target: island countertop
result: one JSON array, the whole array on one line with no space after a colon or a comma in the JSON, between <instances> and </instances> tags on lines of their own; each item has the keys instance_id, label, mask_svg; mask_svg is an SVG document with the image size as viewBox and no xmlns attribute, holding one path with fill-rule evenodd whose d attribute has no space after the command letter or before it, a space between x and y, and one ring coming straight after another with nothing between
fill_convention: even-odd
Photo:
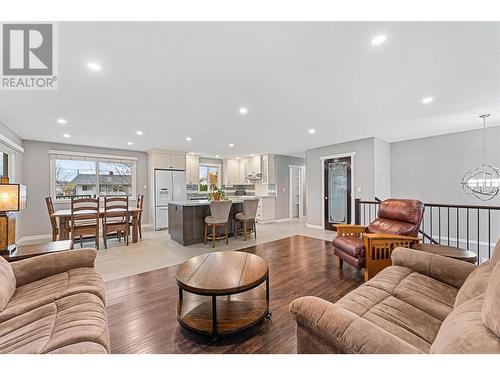
<instances>
[{"instance_id":1,"label":"island countertop","mask_svg":"<svg viewBox=\"0 0 500 375\"><path fill-rule=\"evenodd\" d=\"M203 206L207 205L207 206L211 203L207 200L184 200L180 201L173 201L168 203L170 204L187 207L190 206ZM244 200L251 199L255 199L270 198L272 197L254 196L247 196L243 198L231 198L232 203L243 203Z\"/></svg>"}]
</instances>

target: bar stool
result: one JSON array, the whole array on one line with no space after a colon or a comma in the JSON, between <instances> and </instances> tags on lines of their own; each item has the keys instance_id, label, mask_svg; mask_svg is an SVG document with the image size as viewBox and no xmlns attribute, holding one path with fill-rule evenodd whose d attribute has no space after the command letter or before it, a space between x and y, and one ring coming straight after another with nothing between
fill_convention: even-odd
<instances>
[{"instance_id":1,"label":"bar stool","mask_svg":"<svg viewBox=\"0 0 500 375\"><path fill-rule=\"evenodd\" d=\"M229 216L232 204L232 201L212 201L210 204L210 209L211 215L205 218L204 243L205 245L207 243L207 239L211 239L213 242L213 247L215 247L215 240L225 239L228 245L228 224ZM225 235L217 236L217 227L225 227ZM210 238L207 237L209 236L208 229L209 225L211 228Z\"/></svg>"},{"instance_id":2,"label":"bar stool","mask_svg":"<svg viewBox=\"0 0 500 375\"><path fill-rule=\"evenodd\" d=\"M247 233L251 234L253 232L256 240L256 216L259 200L260 199L247 199L243 201L243 212L237 213L235 216L236 221L235 226L235 235L243 233L245 242L247 239ZM237 229L237 224L238 222L242 223L242 228ZM248 231L247 224L250 221L251 225L250 231Z\"/></svg>"}]
</instances>

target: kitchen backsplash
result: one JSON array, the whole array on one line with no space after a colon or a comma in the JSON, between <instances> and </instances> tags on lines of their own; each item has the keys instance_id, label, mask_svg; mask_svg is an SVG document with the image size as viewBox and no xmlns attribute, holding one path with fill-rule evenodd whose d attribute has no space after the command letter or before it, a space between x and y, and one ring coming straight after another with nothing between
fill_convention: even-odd
<instances>
[{"instance_id":1,"label":"kitchen backsplash","mask_svg":"<svg viewBox=\"0 0 500 375\"><path fill-rule=\"evenodd\" d=\"M238 195L251 196L263 196L276 197L276 184L267 184L264 186L248 184L243 185L223 185L222 188L225 192L227 196L234 196ZM207 198L208 192L202 192L198 191L198 185L192 184L186 184L187 198L188 200L205 199Z\"/></svg>"}]
</instances>

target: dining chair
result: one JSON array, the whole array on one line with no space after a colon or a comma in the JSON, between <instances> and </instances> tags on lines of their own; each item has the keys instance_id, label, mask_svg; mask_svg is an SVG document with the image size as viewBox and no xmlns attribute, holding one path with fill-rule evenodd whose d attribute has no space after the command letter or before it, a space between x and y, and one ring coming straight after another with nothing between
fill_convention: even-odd
<instances>
[{"instance_id":1,"label":"dining chair","mask_svg":"<svg viewBox=\"0 0 500 375\"><path fill-rule=\"evenodd\" d=\"M229 216L232 205L232 201L212 201L210 204L210 209L211 215L206 217L205 218L204 240L204 244L206 244L208 239L212 240L213 244L213 247L215 247L215 240L225 239L228 245L228 226ZM224 227L224 235L217 236L217 228ZM209 225L211 229L210 237L208 237L209 234L208 229Z\"/></svg>"},{"instance_id":2,"label":"dining chair","mask_svg":"<svg viewBox=\"0 0 500 375\"><path fill-rule=\"evenodd\" d=\"M140 210L138 214L137 215L137 222L139 234L139 238L142 239L142 216L144 204L144 196L143 194L139 194L137 198L137 206ZM130 217L129 222L129 226L132 227L133 225L133 219L134 218ZM129 232L130 234L130 230L129 228Z\"/></svg>"},{"instance_id":3,"label":"dining chair","mask_svg":"<svg viewBox=\"0 0 500 375\"><path fill-rule=\"evenodd\" d=\"M46 197L45 200L47 208L52 231L52 241L56 241L59 234L59 229L58 227L56 218L51 215L55 212L55 211L51 197Z\"/></svg>"},{"instance_id":4,"label":"dining chair","mask_svg":"<svg viewBox=\"0 0 500 375\"><path fill-rule=\"evenodd\" d=\"M72 241L71 248L74 246L74 241L78 236L81 247L83 247L83 236L89 235L94 237L96 249L99 249L99 198L71 198L71 237Z\"/></svg>"},{"instance_id":5,"label":"dining chair","mask_svg":"<svg viewBox=\"0 0 500 375\"><path fill-rule=\"evenodd\" d=\"M246 242L247 238L247 234L255 233L254 234L256 240L256 217L259 199L245 199L243 202L243 212L240 212L235 215L235 227L234 231L235 237L239 234L243 233L244 239ZM238 223L239 223L243 226L238 229ZM248 224L250 224L250 228L248 228Z\"/></svg>"},{"instance_id":6,"label":"dining chair","mask_svg":"<svg viewBox=\"0 0 500 375\"><path fill-rule=\"evenodd\" d=\"M129 243L129 229L130 225L129 206L129 200L128 196L122 197L106 196L104 200L104 212L102 226L103 224L103 239L106 250L107 248L107 244L108 234L115 233L119 241L120 241L122 234L126 240L127 247Z\"/></svg>"}]
</instances>

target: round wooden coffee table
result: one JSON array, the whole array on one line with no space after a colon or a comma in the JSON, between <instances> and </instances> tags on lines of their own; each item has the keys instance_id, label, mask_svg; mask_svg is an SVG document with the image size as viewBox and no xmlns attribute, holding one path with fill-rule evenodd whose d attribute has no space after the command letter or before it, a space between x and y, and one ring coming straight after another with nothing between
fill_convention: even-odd
<instances>
[{"instance_id":1,"label":"round wooden coffee table","mask_svg":"<svg viewBox=\"0 0 500 375\"><path fill-rule=\"evenodd\" d=\"M176 278L179 289L179 300L177 308L177 319L182 326L197 333L218 336L231 334L248 328L271 316L269 305L269 276L268 265L264 259L256 255L244 252L234 251L220 251L201 255L190 259L180 265L176 273Z\"/></svg>"},{"instance_id":2,"label":"round wooden coffee table","mask_svg":"<svg viewBox=\"0 0 500 375\"><path fill-rule=\"evenodd\" d=\"M448 246L437 244L424 244L421 243L413 245L413 249L427 252L459 260L465 261L471 263L476 263L477 257L475 253L471 251L455 247Z\"/></svg>"}]
</instances>

